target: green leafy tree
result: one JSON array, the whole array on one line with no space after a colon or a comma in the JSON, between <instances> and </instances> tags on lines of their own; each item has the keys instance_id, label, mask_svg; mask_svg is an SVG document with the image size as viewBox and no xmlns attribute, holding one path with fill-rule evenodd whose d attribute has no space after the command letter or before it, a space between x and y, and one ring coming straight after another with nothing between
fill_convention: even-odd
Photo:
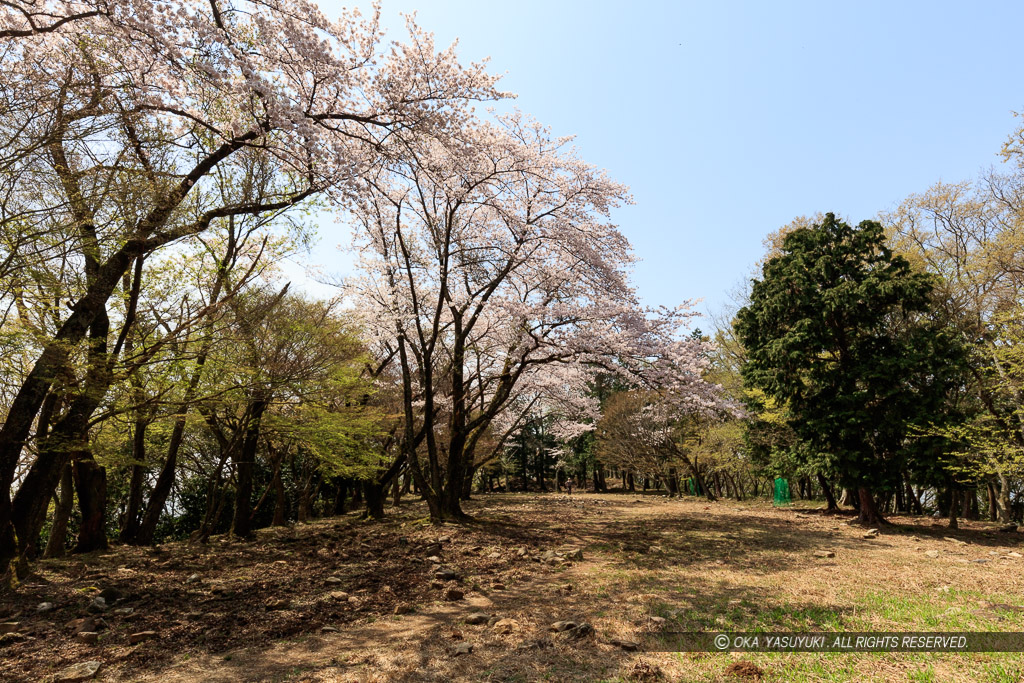
<instances>
[{"instance_id":1,"label":"green leafy tree","mask_svg":"<svg viewBox=\"0 0 1024 683\"><path fill-rule=\"evenodd\" d=\"M820 223L795 229L784 237L780 251L763 265L763 278L753 282L749 304L737 313L736 332L750 355L742 373L747 383L788 404L792 429L805 446L827 456L844 485L858 492L861 523L883 524L873 493L895 488L912 452L908 449L916 424L919 428L940 412L936 407L955 387L960 354L952 336L929 316L933 277L913 270L909 262L886 247L884 230L877 222L863 221L855 229L828 213Z\"/></svg>"}]
</instances>

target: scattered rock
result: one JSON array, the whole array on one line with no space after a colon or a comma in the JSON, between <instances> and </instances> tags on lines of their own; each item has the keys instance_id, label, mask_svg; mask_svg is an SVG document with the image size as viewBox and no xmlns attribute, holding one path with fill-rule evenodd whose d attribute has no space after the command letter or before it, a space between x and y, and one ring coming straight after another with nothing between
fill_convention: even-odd
<instances>
[{"instance_id":1,"label":"scattered rock","mask_svg":"<svg viewBox=\"0 0 1024 683\"><path fill-rule=\"evenodd\" d=\"M96 661L86 661L70 666L58 673L55 680L59 683L71 683L93 679L96 675L103 663Z\"/></svg>"},{"instance_id":2,"label":"scattered rock","mask_svg":"<svg viewBox=\"0 0 1024 683\"><path fill-rule=\"evenodd\" d=\"M37 605L35 612L40 613L45 613L54 610L56 606L53 602L42 602Z\"/></svg>"},{"instance_id":3,"label":"scattered rock","mask_svg":"<svg viewBox=\"0 0 1024 683\"><path fill-rule=\"evenodd\" d=\"M452 656L455 657L472 653L474 646L473 644L463 641L454 645L451 651Z\"/></svg>"},{"instance_id":4,"label":"scattered rock","mask_svg":"<svg viewBox=\"0 0 1024 683\"><path fill-rule=\"evenodd\" d=\"M937 558L940 556L940 552L937 550L929 550L925 552L925 555L930 558Z\"/></svg>"},{"instance_id":5,"label":"scattered rock","mask_svg":"<svg viewBox=\"0 0 1024 683\"><path fill-rule=\"evenodd\" d=\"M434 589L441 589L445 587L445 582L440 580L434 580L430 582L430 587Z\"/></svg>"},{"instance_id":6,"label":"scattered rock","mask_svg":"<svg viewBox=\"0 0 1024 683\"><path fill-rule=\"evenodd\" d=\"M951 537L944 537L944 540L951 542L958 545L965 545L968 544L964 541Z\"/></svg>"},{"instance_id":7,"label":"scattered rock","mask_svg":"<svg viewBox=\"0 0 1024 683\"><path fill-rule=\"evenodd\" d=\"M563 553L563 557L568 560L573 561L583 561L584 557L582 550L578 548L570 548Z\"/></svg>"},{"instance_id":8,"label":"scattered rock","mask_svg":"<svg viewBox=\"0 0 1024 683\"><path fill-rule=\"evenodd\" d=\"M814 552L814 556L818 558L835 558L835 551L828 551L820 550Z\"/></svg>"},{"instance_id":9,"label":"scattered rock","mask_svg":"<svg viewBox=\"0 0 1024 683\"><path fill-rule=\"evenodd\" d=\"M92 631L83 631L76 634L76 639L86 644L93 645L97 644L99 637L99 633Z\"/></svg>"},{"instance_id":10,"label":"scattered rock","mask_svg":"<svg viewBox=\"0 0 1024 683\"><path fill-rule=\"evenodd\" d=\"M441 562L441 558L435 555L431 555L426 558L428 562L429 562L436 564L440 564Z\"/></svg>"},{"instance_id":11,"label":"scattered rock","mask_svg":"<svg viewBox=\"0 0 1024 683\"><path fill-rule=\"evenodd\" d=\"M496 583L492 585L492 590L501 591L506 590L506 586L500 583Z\"/></svg>"},{"instance_id":12,"label":"scattered rock","mask_svg":"<svg viewBox=\"0 0 1024 683\"><path fill-rule=\"evenodd\" d=\"M640 643L632 640L614 638L607 641L612 645L616 646L626 651L638 651L640 647Z\"/></svg>"},{"instance_id":13,"label":"scattered rock","mask_svg":"<svg viewBox=\"0 0 1024 683\"><path fill-rule=\"evenodd\" d=\"M1007 552L1007 557L1015 558L1019 558L1024 557L1021 553L1015 552L1009 552L1008 554Z\"/></svg>"},{"instance_id":14,"label":"scattered rock","mask_svg":"<svg viewBox=\"0 0 1024 683\"><path fill-rule=\"evenodd\" d=\"M471 625L479 625L488 623L491 617L485 613L479 612L468 615L464 620L464 623Z\"/></svg>"},{"instance_id":15,"label":"scattered rock","mask_svg":"<svg viewBox=\"0 0 1024 683\"><path fill-rule=\"evenodd\" d=\"M501 619L496 622L493 627L495 633L500 634L509 634L519 630L520 626L519 622L517 620L509 618Z\"/></svg>"},{"instance_id":16,"label":"scattered rock","mask_svg":"<svg viewBox=\"0 0 1024 683\"><path fill-rule=\"evenodd\" d=\"M291 604L289 600L282 598L270 598L265 603L265 609L268 611L286 610L290 608Z\"/></svg>"},{"instance_id":17,"label":"scattered rock","mask_svg":"<svg viewBox=\"0 0 1024 683\"><path fill-rule=\"evenodd\" d=\"M109 604L116 602L124 597L122 592L113 588L106 588L99 593L98 596L104 599Z\"/></svg>"},{"instance_id":18,"label":"scattered rock","mask_svg":"<svg viewBox=\"0 0 1024 683\"><path fill-rule=\"evenodd\" d=\"M201 581L199 574L193 573L185 579L184 583L189 584L200 583Z\"/></svg>"},{"instance_id":19,"label":"scattered rock","mask_svg":"<svg viewBox=\"0 0 1024 683\"><path fill-rule=\"evenodd\" d=\"M333 633L340 632L339 628L329 625L325 625L320 628L320 633Z\"/></svg>"},{"instance_id":20,"label":"scattered rock","mask_svg":"<svg viewBox=\"0 0 1024 683\"><path fill-rule=\"evenodd\" d=\"M500 552L493 552L488 555L488 559L500 559L502 556Z\"/></svg>"},{"instance_id":21,"label":"scattered rock","mask_svg":"<svg viewBox=\"0 0 1024 683\"><path fill-rule=\"evenodd\" d=\"M450 569L438 569L434 574L435 578L442 581L460 581L462 576L458 573Z\"/></svg>"},{"instance_id":22,"label":"scattered rock","mask_svg":"<svg viewBox=\"0 0 1024 683\"><path fill-rule=\"evenodd\" d=\"M863 538L868 539L875 538L879 536L879 529L869 529L863 536Z\"/></svg>"},{"instance_id":23,"label":"scattered rock","mask_svg":"<svg viewBox=\"0 0 1024 683\"><path fill-rule=\"evenodd\" d=\"M656 555L664 553L662 547L657 545L651 545L647 550L647 554L654 554Z\"/></svg>"},{"instance_id":24,"label":"scattered rock","mask_svg":"<svg viewBox=\"0 0 1024 683\"><path fill-rule=\"evenodd\" d=\"M528 555L528 551L524 548L521 547L517 549L516 554L519 557L525 557Z\"/></svg>"},{"instance_id":25,"label":"scattered rock","mask_svg":"<svg viewBox=\"0 0 1024 683\"><path fill-rule=\"evenodd\" d=\"M337 585L343 583L343 581L341 578L334 576L330 576L324 581L328 585Z\"/></svg>"},{"instance_id":26,"label":"scattered rock","mask_svg":"<svg viewBox=\"0 0 1024 683\"><path fill-rule=\"evenodd\" d=\"M158 633L155 631L142 631L140 632L134 633L129 636L129 642L133 645L141 643L158 637Z\"/></svg>"},{"instance_id":27,"label":"scattered rock","mask_svg":"<svg viewBox=\"0 0 1024 683\"><path fill-rule=\"evenodd\" d=\"M456 601L464 599L464 593L461 589L450 587L444 591L443 597L447 601Z\"/></svg>"},{"instance_id":28,"label":"scattered rock","mask_svg":"<svg viewBox=\"0 0 1024 683\"><path fill-rule=\"evenodd\" d=\"M408 614L414 612L414 607L407 603L401 603L396 605L393 612L396 615L401 615Z\"/></svg>"},{"instance_id":29,"label":"scattered rock","mask_svg":"<svg viewBox=\"0 0 1024 683\"><path fill-rule=\"evenodd\" d=\"M335 600L341 602L347 602L350 596L347 592L343 591L333 591L329 593L331 598Z\"/></svg>"},{"instance_id":30,"label":"scattered rock","mask_svg":"<svg viewBox=\"0 0 1024 683\"><path fill-rule=\"evenodd\" d=\"M0 635L17 632L21 626L21 622L10 622L0 623Z\"/></svg>"},{"instance_id":31,"label":"scattered rock","mask_svg":"<svg viewBox=\"0 0 1024 683\"><path fill-rule=\"evenodd\" d=\"M131 607L126 607L124 608L120 608L113 610L113 614L121 616L129 616L133 614L135 610Z\"/></svg>"},{"instance_id":32,"label":"scattered rock","mask_svg":"<svg viewBox=\"0 0 1024 683\"><path fill-rule=\"evenodd\" d=\"M88 610L92 612L102 612L106 610L108 606L105 598L97 596L91 602L88 607Z\"/></svg>"},{"instance_id":33,"label":"scattered rock","mask_svg":"<svg viewBox=\"0 0 1024 683\"><path fill-rule=\"evenodd\" d=\"M658 627L664 626L667 620L663 617L655 616L650 617L650 621L653 626Z\"/></svg>"},{"instance_id":34,"label":"scattered rock","mask_svg":"<svg viewBox=\"0 0 1024 683\"><path fill-rule=\"evenodd\" d=\"M581 639L593 635L595 632L594 628L588 623L583 622L564 632L565 635L573 639Z\"/></svg>"},{"instance_id":35,"label":"scattered rock","mask_svg":"<svg viewBox=\"0 0 1024 683\"><path fill-rule=\"evenodd\" d=\"M557 621L549 626L549 630L555 632L564 632L575 628L579 625L575 622L571 621Z\"/></svg>"}]
</instances>

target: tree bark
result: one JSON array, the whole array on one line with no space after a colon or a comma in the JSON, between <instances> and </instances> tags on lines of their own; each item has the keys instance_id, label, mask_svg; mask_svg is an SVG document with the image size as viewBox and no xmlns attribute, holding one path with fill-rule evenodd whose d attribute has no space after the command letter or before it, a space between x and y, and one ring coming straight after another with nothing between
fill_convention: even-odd
<instances>
[{"instance_id":1,"label":"tree bark","mask_svg":"<svg viewBox=\"0 0 1024 683\"><path fill-rule=\"evenodd\" d=\"M73 462L73 476L77 493L82 520L74 553L84 553L108 548L108 540L106 534L106 503L107 485L105 468L97 464L88 450L76 453Z\"/></svg>"},{"instance_id":2,"label":"tree bark","mask_svg":"<svg viewBox=\"0 0 1024 683\"><path fill-rule=\"evenodd\" d=\"M955 485L951 485L950 491L948 525L950 529L958 529L959 526L957 516L957 511L959 504L959 492Z\"/></svg>"},{"instance_id":3,"label":"tree bark","mask_svg":"<svg viewBox=\"0 0 1024 683\"><path fill-rule=\"evenodd\" d=\"M883 525L888 523L881 514L878 509L872 492L864 486L858 488L858 496L860 513L858 519L861 524L874 526Z\"/></svg>"},{"instance_id":4,"label":"tree bark","mask_svg":"<svg viewBox=\"0 0 1024 683\"><path fill-rule=\"evenodd\" d=\"M65 557L68 523L74 502L73 479L71 463L66 463L63 469L60 482L60 492L57 498L49 537L45 551L44 557L51 558Z\"/></svg>"},{"instance_id":5,"label":"tree bark","mask_svg":"<svg viewBox=\"0 0 1024 683\"><path fill-rule=\"evenodd\" d=\"M252 509L253 475L260 434L262 416L268 406L268 400L263 395L258 395L250 402L249 418L246 425L246 433L240 449L236 450L234 460L236 476L236 490L234 512L232 523L232 534L241 538L250 537L252 530L252 522L251 515Z\"/></svg>"},{"instance_id":6,"label":"tree bark","mask_svg":"<svg viewBox=\"0 0 1024 683\"><path fill-rule=\"evenodd\" d=\"M833 492L832 488L822 473L818 472L816 475L817 479L827 503L827 512L837 512L839 508Z\"/></svg>"},{"instance_id":7,"label":"tree bark","mask_svg":"<svg viewBox=\"0 0 1024 683\"><path fill-rule=\"evenodd\" d=\"M385 501L384 485L375 481L363 481L363 490L366 503L366 515L377 520L384 518L384 499Z\"/></svg>"},{"instance_id":8,"label":"tree bark","mask_svg":"<svg viewBox=\"0 0 1024 683\"><path fill-rule=\"evenodd\" d=\"M143 489L145 474L145 437L148 421L140 415L135 421L132 445L132 463L129 495L119 541L126 543L132 543L136 540L140 526L140 510L142 505Z\"/></svg>"}]
</instances>

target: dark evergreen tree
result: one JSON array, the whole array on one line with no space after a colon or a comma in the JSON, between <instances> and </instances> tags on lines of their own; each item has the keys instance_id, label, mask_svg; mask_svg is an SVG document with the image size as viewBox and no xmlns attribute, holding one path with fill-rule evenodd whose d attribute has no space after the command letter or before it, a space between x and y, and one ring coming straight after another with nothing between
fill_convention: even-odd
<instances>
[{"instance_id":1,"label":"dark evergreen tree","mask_svg":"<svg viewBox=\"0 0 1024 683\"><path fill-rule=\"evenodd\" d=\"M739 311L735 328L750 357L743 369L744 381L789 404L791 427L807 449L827 459L843 485L858 492L861 522L871 524L884 523L873 494L898 487L909 457L935 453L930 449L910 449L916 429L941 413L943 400L955 386L962 357L952 335L929 312L933 284L929 274L914 272L909 263L886 247L883 229L877 222L865 221L854 228L828 214L821 224L795 230L785 237L781 251L764 265L762 279L753 282L749 305Z\"/></svg>"}]
</instances>

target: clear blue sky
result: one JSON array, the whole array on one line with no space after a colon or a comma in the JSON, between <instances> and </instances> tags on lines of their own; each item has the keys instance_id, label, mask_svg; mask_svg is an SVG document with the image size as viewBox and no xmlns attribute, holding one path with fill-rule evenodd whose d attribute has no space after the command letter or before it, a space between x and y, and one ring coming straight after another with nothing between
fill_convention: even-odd
<instances>
[{"instance_id":1,"label":"clear blue sky","mask_svg":"<svg viewBox=\"0 0 1024 683\"><path fill-rule=\"evenodd\" d=\"M583 157L630 185L637 203L614 216L641 259L633 278L645 303L671 305L688 298L704 298L701 310L716 310L761 255L764 236L799 215L830 210L859 222L940 180L961 180L999 162L998 149L1017 122L1011 112L1024 110L1024 90L1019 86L1024 2L704 2L383 0L383 19L395 38L403 36L401 12L417 11L419 25L435 33L440 46L459 38L459 56L466 62L490 56L492 73L505 73L501 86L519 95L515 105L563 134L575 134ZM334 249L342 239L338 226L326 220L313 260L341 273L348 267ZM344 2L321 0L321 6L333 16Z\"/></svg>"}]
</instances>

